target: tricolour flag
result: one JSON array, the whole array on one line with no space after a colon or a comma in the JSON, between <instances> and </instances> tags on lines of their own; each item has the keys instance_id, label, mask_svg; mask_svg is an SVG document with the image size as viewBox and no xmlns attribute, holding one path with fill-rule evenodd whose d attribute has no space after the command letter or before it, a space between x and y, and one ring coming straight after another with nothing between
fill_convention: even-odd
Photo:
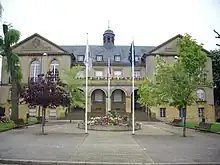
<instances>
[{"instance_id":1,"label":"tricolour flag","mask_svg":"<svg viewBox=\"0 0 220 165\"><path fill-rule=\"evenodd\" d=\"M87 37L86 51L84 61L84 65L87 66L88 66L88 70L90 70L92 67L92 63L91 52L89 50L88 38L88 34Z\"/></svg>"},{"instance_id":2,"label":"tricolour flag","mask_svg":"<svg viewBox=\"0 0 220 165\"><path fill-rule=\"evenodd\" d=\"M132 41L130 48L129 55L128 59L132 66L132 55L133 57L133 61L135 66L135 50L134 41Z\"/></svg>"}]
</instances>

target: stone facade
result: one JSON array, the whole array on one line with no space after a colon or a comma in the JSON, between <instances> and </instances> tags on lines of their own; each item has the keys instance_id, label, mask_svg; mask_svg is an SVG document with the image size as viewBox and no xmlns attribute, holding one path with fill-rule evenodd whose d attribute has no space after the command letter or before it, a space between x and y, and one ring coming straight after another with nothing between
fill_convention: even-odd
<instances>
[{"instance_id":1,"label":"stone facade","mask_svg":"<svg viewBox=\"0 0 220 165\"><path fill-rule=\"evenodd\" d=\"M103 45L90 45L90 55L93 60L93 66L89 73L89 86L88 90L89 98L89 105L88 111L89 115L102 115L106 114L108 107L107 76L108 72L107 62L110 57L111 64L112 76L110 94L111 92L111 109L115 110L120 113L131 114L131 97L132 93L131 84L131 67L128 59L130 46L120 46L114 45L115 35L112 30L108 29L103 35ZM23 75L22 83L27 83L28 79L31 76L36 75L33 73L33 63L35 60L38 66L35 69L35 73L40 65L40 72L46 72L57 64L59 69L67 69L75 65L83 65L86 46L59 46L38 34L34 34L13 47L13 51L19 55L21 60L21 67ZM178 35L156 47L150 46L135 46L135 53L137 57L136 61L135 70L136 77L135 84L135 88L136 90L143 77L153 77L155 72L156 62L155 56L158 54L169 62L175 62L175 57L178 53L177 42L182 36ZM194 105L190 107L187 115L190 121L199 121L198 107L203 107L205 116L208 121L214 121L215 119L213 95L213 89L203 89L205 97L206 104L198 105ZM179 118L179 112L176 108L163 106L165 107L153 107L152 110L153 116L161 120L171 120L174 118ZM5 105L7 111L10 106L8 103L10 84L10 78L3 66L2 79L2 83L0 87L0 103ZM145 107L141 107L136 101L135 106L136 118L142 120L147 119ZM212 81L212 66L211 59L207 53L208 57L207 69L209 70L208 77ZM28 109L27 105L20 105L20 117L24 118ZM56 118L60 118L65 116L63 108L58 108L56 112ZM166 108L166 115L161 117L161 108ZM84 71L79 75L84 78ZM50 111L47 112L47 117L50 117ZM50 64L55 61L55 65Z\"/></svg>"}]
</instances>

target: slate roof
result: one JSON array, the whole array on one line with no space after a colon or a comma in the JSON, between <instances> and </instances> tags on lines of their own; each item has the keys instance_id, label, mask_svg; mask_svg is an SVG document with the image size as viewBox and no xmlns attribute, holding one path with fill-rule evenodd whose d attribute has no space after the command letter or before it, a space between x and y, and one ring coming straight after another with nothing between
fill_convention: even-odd
<instances>
[{"instance_id":1,"label":"slate roof","mask_svg":"<svg viewBox=\"0 0 220 165\"><path fill-rule=\"evenodd\" d=\"M103 62L107 62L109 56L110 58L111 56L111 62L114 63L115 63L114 58L115 55L121 55L121 59L120 63L127 64L129 64L128 57L129 55L130 45L128 46L115 46L111 49L107 49L105 48L101 45L90 45L89 50L90 48L91 57L93 58L93 62L96 62L96 55L103 55ZM85 55L86 47L86 45L75 46L71 46L65 45L61 47L70 53L73 53L76 58L77 56L78 55ZM135 52L136 56L142 57L145 54L149 52L154 48L156 48L153 46L135 46ZM141 58L140 59L141 61Z\"/></svg>"}]
</instances>

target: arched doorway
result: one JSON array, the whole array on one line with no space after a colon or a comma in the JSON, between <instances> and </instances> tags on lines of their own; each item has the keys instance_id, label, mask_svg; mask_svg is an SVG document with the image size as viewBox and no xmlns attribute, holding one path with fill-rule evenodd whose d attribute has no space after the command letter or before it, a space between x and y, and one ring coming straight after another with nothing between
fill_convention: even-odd
<instances>
[{"instance_id":1,"label":"arched doorway","mask_svg":"<svg viewBox=\"0 0 220 165\"><path fill-rule=\"evenodd\" d=\"M104 91L100 89L96 89L92 92L91 97L91 117L100 116L104 116L106 111L106 96Z\"/></svg>"},{"instance_id":2,"label":"arched doorway","mask_svg":"<svg viewBox=\"0 0 220 165\"><path fill-rule=\"evenodd\" d=\"M119 114L124 114L126 111L126 96L124 91L120 89L117 89L113 91L111 97L111 111L115 111Z\"/></svg>"},{"instance_id":3,"label":"arched doorway","mask_svg":"<svg viewBox=\"0 0 220 165\"><path fill-rule=\"evenodd\" d=\"M138 89L135 89L134 92L134 104L135 116L136 120L141 121L147 121L148 119L146 111L146 107L141 105L138 101L139 97L138 93ZM131 95L131 112L133 112L133 107L132 109L133 105L132 102L133 94L132 92Z\"/></svg>"}]
</instances>

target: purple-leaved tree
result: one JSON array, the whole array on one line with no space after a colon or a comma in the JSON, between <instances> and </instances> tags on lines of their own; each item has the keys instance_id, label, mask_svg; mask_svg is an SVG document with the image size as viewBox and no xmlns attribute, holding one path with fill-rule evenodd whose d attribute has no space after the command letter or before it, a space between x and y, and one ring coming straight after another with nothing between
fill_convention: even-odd
<instances>
[{"instance_id":1,"label":"purple-leaved tree","mask_svg":"<svg viewBox=\"0 0 220 165\"><path fill-rule=\"evenodd\" d=\"M45 75L39 75L37 79L30 79L27 86L24 89L21 94L22 102L23 103L27 104L30 106L41 106L42 108L43 113L42 118L42 134L44 134L45 116L46 109L49 107L56 107L61 106L66 107L70 106L70 97L68 93L64 90L65 84L61 82L57 75L53 75L50 71L44 76Z\"/></svg>"}]
</instances>

